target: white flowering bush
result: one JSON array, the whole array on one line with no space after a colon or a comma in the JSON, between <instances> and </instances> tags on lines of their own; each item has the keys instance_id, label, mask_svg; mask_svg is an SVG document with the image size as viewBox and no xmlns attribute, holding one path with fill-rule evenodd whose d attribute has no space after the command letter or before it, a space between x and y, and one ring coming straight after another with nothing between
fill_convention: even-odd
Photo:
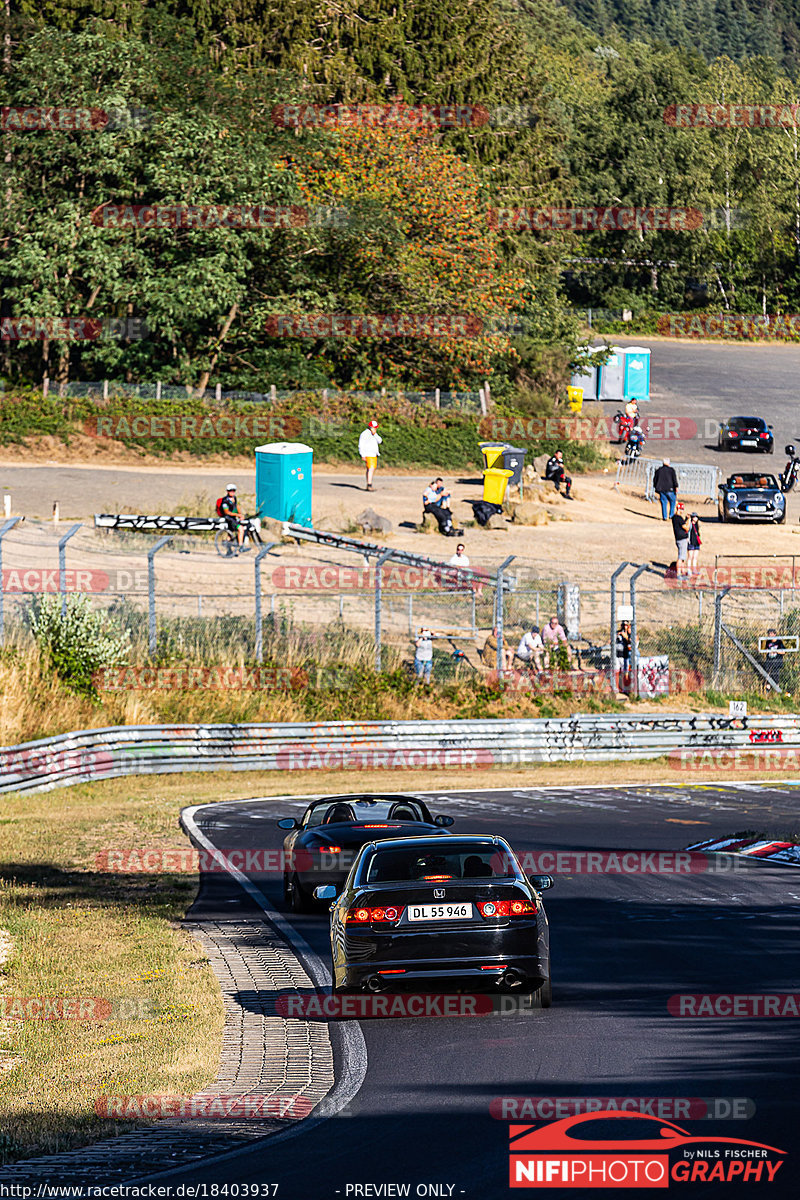
<instances>
[{"instance_id":1,"label":"white flowering bush","mask_svg":"<svg viewBox=\"0 0 800 1200\"><path fill-rule=\"evenodd\" d=\"M88 597L73 593L66 597L66 612L62 615L62 596L53 594L46 594L33 600L29 616L30 629L41 651L45 654L50 666L64 683L74 692L96 695L96 688L92 678L96 672L121 665L126 661L130 650L130 635L104 613L91 609Z\"/></svg>"}]
</instances>

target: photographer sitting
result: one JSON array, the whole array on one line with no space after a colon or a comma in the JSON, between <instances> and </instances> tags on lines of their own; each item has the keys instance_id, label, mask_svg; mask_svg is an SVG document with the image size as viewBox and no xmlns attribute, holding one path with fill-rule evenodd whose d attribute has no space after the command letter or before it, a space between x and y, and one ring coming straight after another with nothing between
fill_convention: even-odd
<instances>
[{"instance_id":1,"label":"photographer sitting","mask_svg":"<svg viewBox=\"0 0 800 1200\"><path fill-rule=\"evenodd\" d=\"M445 491L442 477L436 477L423 493L423 513L434 515L439 527L439 532L445 536L463 536L463 529L454 529L452 521L452 515L450 509L450 493Z\"/></svg>"},{"instance_id":2,"label":"photographer sitting","mask_svg":"<svg viewBox=\"0 0 800 1200\"><path fill-rule=\"evenodd\" d=\"M548 461L545 470L545 479L554 483L559 491L561 483L565 483L565 497L569 499L574 499L571 495L572 478L567 475L563 463L563 453L559 449Z\"/></svg>"}]
</instances>

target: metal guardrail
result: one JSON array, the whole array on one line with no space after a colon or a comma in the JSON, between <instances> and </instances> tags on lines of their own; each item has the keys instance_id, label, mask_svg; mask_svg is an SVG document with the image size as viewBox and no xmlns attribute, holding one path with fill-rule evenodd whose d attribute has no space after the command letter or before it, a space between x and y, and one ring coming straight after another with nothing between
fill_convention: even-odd
<instances>
[{"instance_id":1,"label":"metal guardrail","mask_svg":"<svg viewBox=\"0 0 800 1200\"><path fill-rule=\"evenodd\" d=\"M678 478L678 494L703 498L716 503L718 486L721 475L720 468L713 465L671 462ZM618 461L615 485L622 485L644 488L646 499L651 502L656 499L653 483L655 473L661 465L663 460L640 457L632 460L624 458Z\"/></svg>"},{"instance_id":2,"label":"metal guardrail","mask_svg":"<svg viewBox=\"0 0 800 1200\"><path fill-rule=\"evenodd\" d=\"M776 738L782 747L800 747L800 716L732 718L714 714L696 715L662 713L643 716L604 714L548 719L478 721L343 722L221 725L125 726L76 732L0 749L0 793L45 791L62 786L124 776L217 770L399 769L403 768L460 769L567 761L653 758L684 749L755 748ZM753 729L763 735L750 740Z\"/></svg>"}]
</instances>

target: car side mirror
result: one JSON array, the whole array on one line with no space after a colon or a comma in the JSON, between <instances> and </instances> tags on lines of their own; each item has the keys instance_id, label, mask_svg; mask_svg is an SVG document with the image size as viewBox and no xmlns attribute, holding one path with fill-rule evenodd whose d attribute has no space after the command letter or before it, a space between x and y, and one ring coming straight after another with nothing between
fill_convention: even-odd
<instances>
[{"instance_id":1,"label":"car side mirror","mask_svg":"<svg viewBox=\"0 0 800 1200\"><path fill-rule=\"evenodd\" d=\"M318 900L334 900L337 896L337 888L333 885L319 885L314 890L314 897Z\"/></svg>"},{"instance_id":2,"label":"car side mirror","mask_svg":"<svg viewBox=\"0 0 800 1200\"><path fill-rule=\"evenodd\" d=\"M554 883L552 876L544 874L545 875L533 875L529 876L530 881L536 890L539 891L547 890L553 887Z\"/></svg>"},{"instance_id":3,"label":"car side mirror","mask_svg":"<svg viewBox=\"0 0 800 1200\"><path fill-rule=\"evenodd\" d=\"M277 826L284 829L292 829L299 828L299 823L294 817L286 817L277 821Z\"/></svg>"},{"instance_id":4,"label":"car side mirror","mask_svg":"<svg viewBox=\"0 0 800 1200\"><path fill-rule=\"evenodd\" d=\"M434 818L434 824L444 827L448 827L454 825L454 819L452 816L440 814Z\"/></svg>"},{"instance_id":5,"label":"car side mirror","mask_svg":"<svg viewBox=\"0 0 800 1200\"><path fill-rule=\"evenodd\" d=\"M769 430L773 430L773 426L772 425L768 425L767 427Z\"/></svg>"}]
</instances>

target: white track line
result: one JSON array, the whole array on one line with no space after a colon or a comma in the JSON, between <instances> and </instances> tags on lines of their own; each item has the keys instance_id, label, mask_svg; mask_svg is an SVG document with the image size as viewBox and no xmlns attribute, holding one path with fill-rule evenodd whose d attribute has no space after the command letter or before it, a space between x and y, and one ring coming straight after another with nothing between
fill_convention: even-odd
<instances>
[{"instance_id":1,"label":"white track line","mask_svg":"<svg viewBox=\"0 0 800 1200\"><path fill-rule=\"evenodd\" d=\"M366 1046L362 1030L358 1022L346 1021L337 1024L337 1034L341 1041L341 1072L330 1094L317 1105L316 1112L297 1125L275 1134L267 1135L263 1141L272 1145L310 1131L345 1108L359 1091L365 1078L368 1064ZM230 875L254 901L263 912L266 920L298 954L309 975L319 989L327 988L328 972L322 960L297 931L268 901L259 888L243 873L229 863L221 852L219 860ZM181 1168L176 1167L132 1181L128 1186L145 1182L235 1159L250 1152L263 1142L258 1140L235 1150L202 1159ZM202 831L195 820L195 814L204 809L213 809L217 804L191 806L181 811L181 823L191 838L213 855L218 849ZM218 803L251 803L253 799L239 801Z\"/></svg>"}]
</instances>

